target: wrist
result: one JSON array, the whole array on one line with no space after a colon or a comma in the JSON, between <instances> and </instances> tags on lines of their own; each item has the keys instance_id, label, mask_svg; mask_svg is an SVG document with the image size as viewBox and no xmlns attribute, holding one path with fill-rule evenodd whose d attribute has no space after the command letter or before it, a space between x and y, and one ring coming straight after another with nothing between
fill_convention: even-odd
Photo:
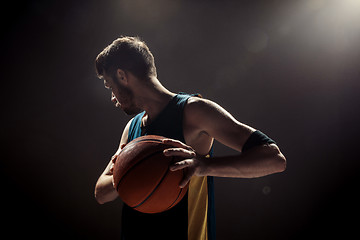
<instances>
[{"instance_id":1,"label":"wrist","mask_svg":"<svg viewBox=\"0 0 360 240\"><path fill-rule=\"evenodd\" d=\"M199 167L198 176L207 176L211 175L212 170L212 158L208 155L197 155L197 158L199 163Z\"/></svg>"}]
</instances>

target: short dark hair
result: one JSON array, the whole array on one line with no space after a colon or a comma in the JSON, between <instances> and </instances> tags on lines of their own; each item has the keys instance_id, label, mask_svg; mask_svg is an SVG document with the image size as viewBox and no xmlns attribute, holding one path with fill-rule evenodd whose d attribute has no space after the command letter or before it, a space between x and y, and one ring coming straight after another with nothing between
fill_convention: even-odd
<instances>
[{"instance_id":1,"label":"short dark hair","mask_svg":"<svg viewBox=\"0 0 360 240\"><path fill-rule=\"evenodd\" d=\"M95 64L96 71L97 75L101 78L105 73L113 77L117 69L121 69L125 71L129 71L137 77L141 79L146 79L152 76L156 76L156 69L153 56L145 42L138 37L121 36L121 37L115 40L109 45L96 57Z\"/></svg>"}]
</instances>

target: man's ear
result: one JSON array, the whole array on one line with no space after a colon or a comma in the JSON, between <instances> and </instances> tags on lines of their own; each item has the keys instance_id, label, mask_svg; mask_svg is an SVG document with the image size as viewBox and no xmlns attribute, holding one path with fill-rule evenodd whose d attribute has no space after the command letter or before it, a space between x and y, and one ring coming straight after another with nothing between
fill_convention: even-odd
<instances>
[{"instance_id":1,"label":"man's ear","mask_svg":"<svg viewBox=\"0 0 360 240\"><path fill-rule=\"evenodd\" d=\"M125 71L121 69L117 69L116 73L116 77L118 81L122 82L123 84L127 84L128 82L128 80L127 75Z\"/></svg>"}]
</instances>

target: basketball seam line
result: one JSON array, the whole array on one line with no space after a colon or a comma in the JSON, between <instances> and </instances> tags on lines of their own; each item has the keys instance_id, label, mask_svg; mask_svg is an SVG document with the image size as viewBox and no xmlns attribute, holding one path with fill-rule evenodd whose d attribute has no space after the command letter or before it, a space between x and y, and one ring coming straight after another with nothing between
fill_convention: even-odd
<instances>
[{"instance_id":1,"label":"basketball seam line","mask_svg":"<svg viewBox=\"0 0 360 240\"><path fill-rule=\"evenodd\" d=\"M139 207L150 198L160 185L168 174L169 170L168 168L167 170L160 181L155 187L153 190L142 202L137 205L131 208L135 208L134 209Z\"/></svg>"},{"instance_id":2,"label":"basketball seam line","mask_svg":"<svg viewBox=\"0 0 360 240\"><path fill-rule=\"evenodd\" d=\"M132 143L135 143L133 144L145 141L151 141L160 142L161 144L162 140L157 139L153 138L155 139L151 138L147 138L145 139L140 139L136 140Z\"/></svg>"},{"instance_id":3,"label":"basketball seam line","mask_svg":"<svg viewBox=\"0 0 360 240\"><path fill-rule=\"evenodd\" d=\"M174 201L166 210L169 210L172 206L173 208L173 206L179 198L180 197L183 190L183 188L181 188L179 193L177 197Z\"/></svg>"},{"instance_id":4,"label":"basketball seam line","mask_svg":"<svg viewBox=\"0 0 360 240\"><path fill-rule=\"evenodd\" d=\"M157 154L163 152L163 149L162 151L158 151L151 154L145 157L141 160L139 161L130 168L127 171L121 178L118 183L116 187L116 190L117 192L120 185L121 182L124 178L130 171L131 170L141 163L143 160L148 158L152 157L152 156Z\"/></svg>"}]
</instances>

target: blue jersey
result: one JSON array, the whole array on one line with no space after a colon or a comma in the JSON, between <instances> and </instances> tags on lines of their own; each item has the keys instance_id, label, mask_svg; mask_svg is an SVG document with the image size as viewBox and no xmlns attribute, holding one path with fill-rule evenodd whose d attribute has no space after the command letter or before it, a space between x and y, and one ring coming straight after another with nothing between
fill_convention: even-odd
<instances>
[{"instance_id":1,"label":"blue jersey","mask_svg":"<svg viewBox=\"0 0 360 240\"><path fill-rule=\"evenodd\" d=\"M124 204L122 215L122 240L145 239L200 240L215 240L215 219L214 190L213 177L198 177L194 176L190 181L188 191L182 200L174 207L162 213L148 214L139 212ZM173 97L173 98L159 115L148 125L144 127L141 124L145 112L140 113L134 117L130 125L128 138L128 142L143 135L158 135L178 140L185 143L183 132L183 111L188 99L191 95L181 93Z\"/></svg>"}]
</instances>

